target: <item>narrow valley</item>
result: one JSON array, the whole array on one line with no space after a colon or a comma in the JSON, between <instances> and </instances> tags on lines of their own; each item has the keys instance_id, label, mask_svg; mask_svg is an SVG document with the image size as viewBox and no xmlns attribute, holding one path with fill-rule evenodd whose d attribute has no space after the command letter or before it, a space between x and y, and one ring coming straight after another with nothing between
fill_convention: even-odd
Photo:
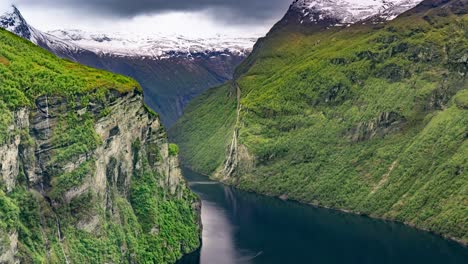
<instances>
[{"instance_id":1,"label":"narrow valley","mask_svg":"<svg viewBox=\"0 0 468 264\"><path fill-rule=\"evenodd\" d=\"M385 263L468 264L468 0L194 0L188 1L0 0L0 264L156 263L161 264L281 264L285 263L364 264Z\"/></svg>"}]
</instances>

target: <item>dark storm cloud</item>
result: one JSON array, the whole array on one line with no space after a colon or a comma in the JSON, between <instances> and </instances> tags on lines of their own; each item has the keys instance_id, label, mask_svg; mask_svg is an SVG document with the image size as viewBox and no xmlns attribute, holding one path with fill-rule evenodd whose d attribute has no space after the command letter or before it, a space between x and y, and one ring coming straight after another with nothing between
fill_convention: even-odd
<instances>
[{"instance_id":1,"label":"dark storm cloud","mask_svg":"<svg viewBox=\"0 0 468 264\"><path fill-rule=\"evenodd\" d=\"M207 11L209 15L214 16L225 21L230 21L234 23L247 23L255 21L276 18L284 13L293 0L17 0L17 4L45 7L51 6L56 7L72 9L78 12L84 12L109 16L128 17L132 17L143 14L148 14L161 13L173 11Z\"/></svg>"}]
</instances>

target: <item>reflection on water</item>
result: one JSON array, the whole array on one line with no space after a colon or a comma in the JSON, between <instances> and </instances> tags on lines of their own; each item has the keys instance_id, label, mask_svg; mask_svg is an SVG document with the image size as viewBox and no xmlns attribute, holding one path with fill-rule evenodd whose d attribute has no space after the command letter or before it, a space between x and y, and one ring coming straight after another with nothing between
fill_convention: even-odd
<instances>
[{"instance_id":1,"label":"reflection on water","mask_svg":"<svg viewBox=\"0 0 468 264\"><path fill-rule=\"evenodd\" d=\"M295 203L248 193L210 181L205 177L184 169L184 173L191 187L202 199L203 244L201 250L181 259L180 264L206 264L259 263L271 264L278 263L422 263L468 263L468 249L434 235L416 230L396 223L386 222L324 209L320 209Z\"/></svg>"},{"instance_id":2,"label":"reflection on water","mask_svg":"<svg viewBox=\"0 0 468 264\"><path fill-rule=\"evenodd\" d=\"M233 243L234 239L233 237L232 226L230 225L224 210L212 202L204 202L202 209L202 221L205 227L203 233L204 246L201 250L201 263L236 263L235 261L238 257Z\"/></svg>"}]
</instances>

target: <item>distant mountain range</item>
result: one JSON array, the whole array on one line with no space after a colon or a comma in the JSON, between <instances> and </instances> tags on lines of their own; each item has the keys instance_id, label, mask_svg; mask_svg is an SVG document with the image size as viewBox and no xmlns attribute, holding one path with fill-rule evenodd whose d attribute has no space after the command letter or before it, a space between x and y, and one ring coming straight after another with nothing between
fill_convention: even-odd
<instances>
[{"instance_id":1,"label":"distant mountain range","mask_svg":"<svg viewBox=\"0 0 468 264\"><path fill-rule=\"evenodd\" d=\"M190 100L210 87L221 84L232 78L234 69L250 52L256 38L231 38L224 36L220 36L209 38L189 38L178 35L156 35L146 36L129 33L109 33L105 32L93 33L76 30L58 30L47 32L43 32L30 25L15 6L0 16L0 26L21 37L27 39L60 57L65 58L93 67L107 70L132 77L139 81L145 92L145 99L147 104L161 115L161 119L166 126L172 125L183 112L186 105Z\"/></svg>"},{"instance_id":2,"label":"distant mountain range","mask_svg":"<svg viewBox=\"0 0 468 264\"><path fill-rule=\"evenodd\" d=\"M67 42L72 43L98 54L104 54L116 56L139 57L148 57L154 59L165 59L173 57L198 57L216 54L217 55L229 56L233 55L244 56L250 52L257 38L232 38L225 36L221 36L209 38L189 38L179 35L140 35L132 33L123 33L119 32L111 33L91 33L80 30L54 30L47 33Z\"/></svg>"}]
</instances>

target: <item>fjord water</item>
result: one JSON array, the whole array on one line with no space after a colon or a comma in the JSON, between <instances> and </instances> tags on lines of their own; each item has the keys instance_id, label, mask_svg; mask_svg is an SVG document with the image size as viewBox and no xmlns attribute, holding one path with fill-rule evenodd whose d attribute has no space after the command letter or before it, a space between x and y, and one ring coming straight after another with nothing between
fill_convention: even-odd
<instances>
[{"instance_id":1,"label":"fjord water","mask_svg":"<svg viewBox=\"0 0 468 264\"><path fill-rule=\"evenodd\" d=\"M326 263L377 263L381 264L390 263L444 263L468 263L468 248L435 235L408 227L398 223L388 222L326 209L322 209L249 193L211 181L206 177L184 168L184 174L192 188L202 199L203 244L200 250L183 258L179 264L244 264Z\"/></svg>"}]
</instances>

